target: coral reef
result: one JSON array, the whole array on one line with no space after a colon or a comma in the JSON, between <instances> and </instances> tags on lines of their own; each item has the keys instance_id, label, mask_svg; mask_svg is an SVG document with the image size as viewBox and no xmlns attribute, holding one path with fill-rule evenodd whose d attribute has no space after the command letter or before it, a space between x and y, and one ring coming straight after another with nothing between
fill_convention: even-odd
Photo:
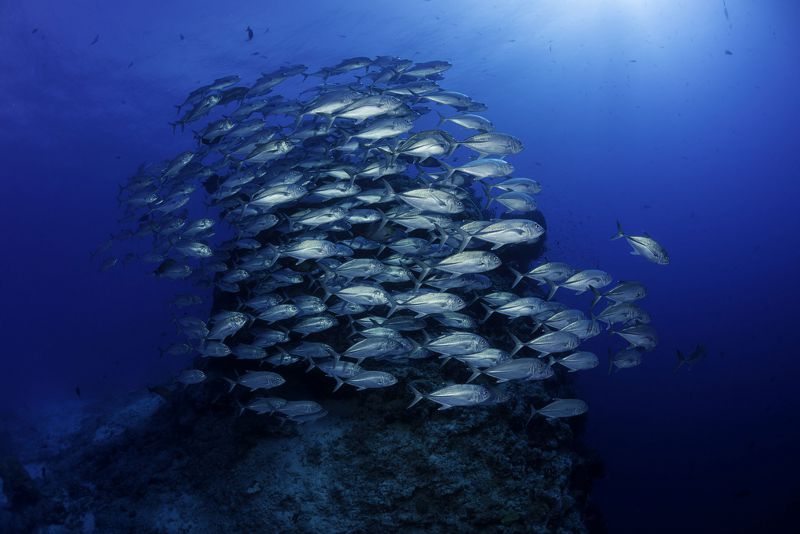
<instances>
[{"instance_id":1,"label":"coral reef","mask_svg":"<svg viewBox=\"0 0 800 534\"><path fill-rule=\"evenodd\" d=\"M3 488L9 502L5 512L0 512L0 529L57 532L373 532L377 529L410 532L586 532L592 519L588 511L588 490L594 465L576 452L573 427L580 426L580 418L569 423L536 418L526 427L526 404L553 396L542 383L523 383L508 403L479 409L438 411L433 403L411 411L404 409L409 399L401 388L363 392L341 391L324 401L330 415L312 424L298 425L249 414L233 418L229 407L213 403L213 388L178 391L165 402L153 394L139 394L107 413L85 418L82 426L67 440L69 447L46 459L47 474L34 482L18 467L3 466ZM329 395L330 382L321 377L317 395ZM27 462L40 462L33 447L20 456ZM30 506L29 500L48 503L44 508Z\"/></svg>"}]
</instances>

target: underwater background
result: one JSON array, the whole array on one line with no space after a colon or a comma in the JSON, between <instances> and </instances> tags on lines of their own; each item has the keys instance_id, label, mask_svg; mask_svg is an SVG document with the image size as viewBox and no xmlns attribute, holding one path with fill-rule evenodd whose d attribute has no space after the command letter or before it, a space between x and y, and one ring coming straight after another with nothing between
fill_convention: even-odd
<instances>
[{"instance_id":1,"label":"underwater background","mask_svg":"<svg viewBox=\"0 0 800 534\"><path fill-rule=\"evenodd\" d=\"M496 129L519 137L527 148L513 160L516 167L545 185L540 197L548 227L546 258L605 269L621 280L640 279L649 285L647 306L662 339L639 368L607 375L602 351L600 368L575 376L575 392L591 406L580 440L605 466L590 493L608 532L794 532L800 500L796 332L800 150L799 5L790 1L688 0L329 2L45 2L0 2L0 135L3 296L0 395L6 418L36 425L42 414L68 413L89 400L101 404L169 379L188 365L189 359L160 357L158 349L171 341L169 301L182 284L152 280L146 268L134 265L101 272L88 255L118 227L117 189L140 163L164 160L192 146L191 135L172 134L175 107L195 87L231 73L250 79L286 64L331 65L348 56L395 55L421 61L449 60L446 86L486 103ZM649 232L669 249L672 264L661 267L630 256L624 243L611 241L618 219L630 233ZM677 348L687 355L698 343L709 349L704 361L675 371Z\"/></svg>"}]
</instances>

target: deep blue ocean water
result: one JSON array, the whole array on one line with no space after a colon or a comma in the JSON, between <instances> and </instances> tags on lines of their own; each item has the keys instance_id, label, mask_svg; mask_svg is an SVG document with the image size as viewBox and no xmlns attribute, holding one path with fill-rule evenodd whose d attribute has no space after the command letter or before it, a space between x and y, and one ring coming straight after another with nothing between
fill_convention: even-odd
<instances>
[{"instance_id":1,"label":"deep blue ocean water","mask_svg":"<svg viewBox=\"0 0 800 534\"><path fill-rule=\"evenodd\" d=\"M498 131L513 133L527 146L513 161L520 175L539 179L545 188L539 200L548 224L548 259L608 270L618 279L639 279L649 286L646 306L662 338L640 368L607 375L603 368L578 376L578 392L590 405L586 442L606 464L594 493L610 532L795 532L800 507L797 333L800 165L800 5L786 0L660 0L324 2L122 2L33 0L0 2L0 119L2 292L0 398L4 410L23 415L41 405L71 401L78 385L84 397L103 399L167 379L187 362L159 357L157 348L172 341L168 301L181 284L154 280L141 265L101 272L88 254L117 229L117 188L142 162L162 161L191 146L191 135L173 134L167 123L189 90L232 72L248 80L284 64L332 65L343 57L382 54L454 63L443 84L486 103ZM629 232L649 232L669 249L672 264L662 267L629 255L624 241L610 241L618 219ZM677 348L686 353L702 342L710 355L691 369L674 370ZM253 41L246 41L245 27L254 29Z\"/></svg>"}]
</instances>

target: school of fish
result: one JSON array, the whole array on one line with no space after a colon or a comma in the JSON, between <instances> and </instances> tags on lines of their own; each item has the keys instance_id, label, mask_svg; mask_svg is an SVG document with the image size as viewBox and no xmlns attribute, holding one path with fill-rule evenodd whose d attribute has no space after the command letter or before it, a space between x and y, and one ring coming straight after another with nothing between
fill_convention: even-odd
<instances>
[{"instance_id":1,"label":"school of fish","mask_svg":"<svg viewBox=\"0 0 800 534\"><path fill-rule=\"evenodd\" d=\"M286 400L279 392L292 392L280 369L295 365L329 376L334 388L388 388L399 382L386 368L430 358L459 362L470 375L464 382L421 391L418 383L405 384L414 396L411 406L425 399L446 408L496 404L510 398L500 384L510 381L549 380L557 364L573 372L598 367L599 358L579 345L607 330L628 344L610 358L610 370L634 367L659 341L648 314L636 303L648 294L644 284L623 280L614 285L610 273L553 262L524 266L509 260L509 252L541 241L546 230L535 219L541 183L518 175L509 159L523 150L523 143L511 134L497 132L483 113L488 107L463 94L439 86L450 64L442 60L419 63L393 57L355 57L311 73L303 64L283 67L244 85L238 76L225 76L192 91L180 106L172 129L192 128L198 146L160 164L143 166L120 189L123 228L101 250L138 237L153 243L146 252L129 252L120 263L135 259L152 264L154 276L214 286L214 307L211 317L196 316L205 298L195 293L178 294L172 302L183 313L174 319L185 340L162 349L165 353L231 361L230 376L213 376L200 362L176 378L182 385L201 384L212 377L226 381L229 391L249 392L235 398L241 409L302 422L325 416L325 408L312 400ZM667 252L648 236L628 236L620 230L614 238L625 237L636 253L658 264L668 264ZM558 399L530 413L555 418L583 414L588 406L580 399ZM585 312L554 300L562 292L592 295ZM104 260L103 270L118 264L117 257ZM609 303L595 314L599 303Z\"/></svg>"}]
</instances>

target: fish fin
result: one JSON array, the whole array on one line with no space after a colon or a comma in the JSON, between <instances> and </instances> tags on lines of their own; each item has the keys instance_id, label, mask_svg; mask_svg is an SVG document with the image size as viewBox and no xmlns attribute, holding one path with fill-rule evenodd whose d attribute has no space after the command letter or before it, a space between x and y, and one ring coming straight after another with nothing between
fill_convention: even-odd
<instances>
[{"instance_id":1,"label":"fish fin","mask_svg":"<svg viewBox=\"0 0 800 534\"><path fill-rule=\"evenodd\" d=\"M444 115L437 110L435 110L435 112L438 116L439 118L439 120L437 124L437 128L441 126L447 119Z\"/></svg>"},{"instance_id":2,"label":"fish fin","mask_svg":"<svg viewBox=\"0 0 800 534\"><path fill-rule=\"evenodd\" d=\"M443 405L436 411L441 411L446 410L452 408L452 406L450 405Z\"/></svg>"},{"instance_id":3,"label":"fish fin","mask_svg":"<svg viewBox=\"0 0 800 534\"><path fill-rule=\"evenodd\" d=\"M510 355L513 356L525 345L517 336L512 333L509 333L515 344Z\"/></svg>"},{"instance_id":4,"label":"fish fin","mask_svg":"<svg viewBox=\"0 0 800 534\"><path fill-rule=\"evenodd\" d=\"M375 210L379 212L381 217L380 223L376 231L377 232L381 231L384 228L388 221L388 219L384 212L382 210L375 208Z\"/></svg>"},{"instance_id":5,"label":"fish fin","mask_svg":"<svg viewBox=\"0 0 800 534\"><path fill-rule=\"evenodd\" d=\"M452 356L446 355L440 355L440 358L443 359L442 364L441 362L440 367L444 367L452 358Z\"/></svg>"},{"instance_id":6,"label":"fish fin","mask_svg":"<svg viewBox=\"0 0 800 534\"><path fill-rule=\"evenodd\" d=\"M494 310L484 303L481 303L481 305L486 311L487 312L483 319L479 322L484 323L494 312Z\"/></svg>"},{"instance_id":7,"label":"fish fin","mask_svg":"<svg viewBox=\"0 0 800 534\"><path fill-rule=\"evenodd\" d=\"M617 219L616 223L617 227L617 233L609 239L614 240L621 238L625 236L620 223Z\"/></svg>"},{"instance_id":8,"label":"fish fin","mask_svg":"<svg viewBox=\"0 0 800 534\"><path fill-rule=\"evenodd\" d=\"M421 393L411 384L407 386L410 388L414 395L414 399L411 403L407 408L408 410L424 398L426 397Z\"/></svg>"},{"instance_id":9,"label":"fish fin","mask_svg":"<svg viewBox=\"0 0 800 534\"><path fill-rule=\"evenodd\" d=\"M430 272L432 268L430 265L423 261L419 259L416 259L416 262L423 267L423 269L418 278L419 283L421 284L422 282L427 276Z\"/></svg>"},{"instance_id":10,"label":"fish fin","mask_svg":"<svg viewBox=\"0 0 800 534\"><path fill-rule=\"evenodd\" d=\"M677 364L674 369L673 372L677 372L682 366L686 361L685 357L679 349L676 349L677 357Z\"/></svg>"},{"instance_id":11,"label":"fish fin","mask_svg":"<svg viewBox=\"0 0 800 534\"><path fill-rule=\"evenodd\" d=\"M471 376L468 378L466 382L469 383L480 376L483 372L478 369L473 367Z\"/></svg>"},{"instance_id":12,"label":"fish fin","mask_svg":"<svg viewBox=\"0 0 800 534\"><path fill-rule=\"evenodd\" d=\"M514 280L512 284L512 290L521 281L524 276L523 274L516 270L512 267L509 266L509 270L514 274ZM494 250L494 248L491 249Z\"/></svg>"},{"instance_id":13,"label":"fish fin","mask_svg":"<svg viewBox=\"0 0 800 534\"><path fill-rule=\"evenodd\" d=\"M320 281L320 283L324 291L324 295L322 301L324 304L332 295L332 294L326 283L324 281Z\"/></svg>"},{"instance_id":14,"label":"fish fin","mask_svg":"<svg viewBox=\"0 0 800 534\"><path fill-rule=\"evenodd\" d=\"M230 393L233 391L237 384L237 382L226 377L222 377L225 381L229 383L229 386L228 393Z\"/></svg>"},{"instance_id":15,"label":"fish fin","mask_svg":"<svg viewBox=\"0 0 800 534\"><path fill-rule=\"evenodd\" d=\"M556 284L552 282L548 282L549 290L548 295L546 300L549 301L552 299L556 292L559 286Z\"/></svg>"},{"instance_id":16,"label":"fish fin","mask_svg":"<svg viewBox=\"0 0 800 534\"><path fill-rule=\"evenodd\" d=\"M533 418L537 412L534 406L532 404L531 406L531 410L528 418L526 421L525 427L527 428L527 427L530 423L530 422Z\"/></svg>"},{"instance_id":17,"label":"fish fin","mask_svg":"<svg viewBox=\"0 0 800 534\"><path fill-rule=\"evenodd\" d=\"M334 378L336 382L336 386L334 387L333 392L336 392L344 383L339 376L334 376Z\"/></svg>"},{"instance_id":18,"label":"fish fin","mask_svg":"<svg viewBox=\"0 0 800 534\"><path fill-rule=\"evenodd\" d=\"M396 302L392 297L388 296L388 302L387 306L389 306L389 311L387 314L387 319L398 310L398 306Z\"/></svg>"},{"instance_id":19,"label":"fish fin","mask_svg":"<svg viewBox=\"0 0 800 534\"><path fill-rule=\"evenodd\" d=\"M423 329L422 334L424 339L423 341L423 345L428 345L432 340L432 339L429 334L428 331Z\"/></svg>"},{"instance_id":20,"label":"fish fin","mask_svg":"<svg viewBox=\"0 0 800 534\"><path fill-rule=\"evenodd\" d=\"M589 288L594 295L594 297L590 307L590 309L595 307L597 303L601 300L602 296L602 294L593 286L589 286Z\"/></svg>"},{"instance_id":21,"label":"fish fin","mask_svg":"<svg viewBox=\"0 0 800 534\"><path fill-rule=\"evenodd\" d=\"M456 169L447 163L443 161L440 161L440 164L444 167L446 172L445 173L441 180L445 180L449 178L454 173Z\"/></svg>"}]
</instances>

